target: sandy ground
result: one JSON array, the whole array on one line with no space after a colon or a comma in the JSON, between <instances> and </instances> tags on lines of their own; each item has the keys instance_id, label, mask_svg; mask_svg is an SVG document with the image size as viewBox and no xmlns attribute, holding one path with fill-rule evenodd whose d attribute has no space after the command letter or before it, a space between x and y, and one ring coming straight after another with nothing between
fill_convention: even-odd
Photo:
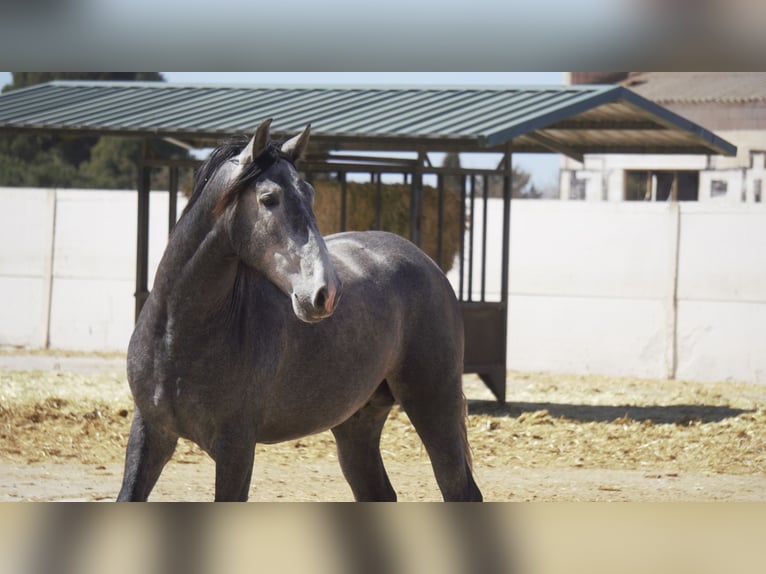
<instances>
[{"instance_id":1,"label":"sandy ground","mask_svg":"<svg viewBox=\"0 0 766 574\"><path fill-rule=\"evenodd\" d=\"M487 501L766 501L766 387L739 383L702 383L607 377L509 373L506 405L497 404L480 381L468 375L464 382L469 404L469 438L473 450L476 479ZM124 356L25 354L0 352L0 501L112 500L119 490L125 446L132 408L124 373ZM322 433L305 439L257 448L251 497L255 501L344 501L352 498L338 466L331 433ZM382 450L391 481L402 501L440 501L428 459L405 414L395 409L384 430ZM209 501L213 499L214 465L195 445L182 441L152 494L151 500Z\"/></svg>"}]
</instances>

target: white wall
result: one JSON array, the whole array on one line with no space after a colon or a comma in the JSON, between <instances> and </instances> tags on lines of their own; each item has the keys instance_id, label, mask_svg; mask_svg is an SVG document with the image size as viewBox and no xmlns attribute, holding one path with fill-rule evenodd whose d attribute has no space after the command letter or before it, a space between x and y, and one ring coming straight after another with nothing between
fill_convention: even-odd
<instances>
[{"instance_id":1,"label":"white wall","mask_svg":"<svg viewBox=\"0 0 766 574\"><path fill-rule=\"evenodd\" d=\"M678 290L678 326L677 335L678 361L677 378L708 380L739 380L766 383L766 205L715 206L702 204L683 204L680 232Z\"/></svg>"},{"instance_id":2,"label":"white wall","mask_svg":"<svg viewBox=\"0 0 766 574\"><path fill-rule=\"evenodd\" d=\"M716 203L569 202L514 200L511 219L508 367L515 370L632 375L659 378L675 375L682 379L766 382L766 205L749 204L734 206ZM89 350L125 350L133 326L136 217L136 192L16 189L0 187L0 346L44 347L49 338L50 347ZM499 300L502 208L499 200L489 200L487 247L488 275L486 300ZM167 230L167 192L151 193L150 280L165 246ZM474 251L479 262L481 255L481 226L476 222ZM479 298L479 265L474 268L474 298ZM454 286L460 282L457 267L449 274ZM185 204L179 196L179 214Z\"/></svg>"},{"instance_id":3,"label":"white wall","mask_svg":"<svg viewBox=\"0 0 766 574\"><path fill-rule=\"evenodd\" d=\"M44 347L46 343L52 251L52 241L55 200L55 191L39 189L1 189L0 203L0 345L20 345L34 347Z\"/></svg>"},{"instance_id":4,"label":"white wall","mask_svg":"<svg viewBox=\"0 0 766 574\"><path fill-rule=\"evenodd\" d=\"M512 206L508 366L513 369L643 376L653 378L675 377L680 379L766 382L766 205L735 206L693 203L610 203L519 201Z\"/></svg>"},{"instance_id":5,"label":"white wall","mask_svg":"<svg viewBox=\"0 0 766 574\"><path fill-rule=\"evenodd\" d=\"M625 205L617 203L562 202L514 202L512 212L508 363L510 368L520 370L626 374L658 378L667 376L672 363L670 336L666 327L672 313L672 268L674 263L675 219L668 204Z\"/></svg>"},{"instance_id":6,"label":"white wall","mask_svg":"<svg viewBox=\"0 0 766 574\"><path fill-rule=\"evenodd\" d=\"M125 350L133 328L136 254L137 199L134 191L74 190L36 190L0 187L0 295L2 302L0 309L0 345L38 348L47 346L75 350ZM166 242L168 198L166 192L152 192L150 212L150 283ZM179 214L186 200L179 196Z\"/></svg>"}]
</instances>

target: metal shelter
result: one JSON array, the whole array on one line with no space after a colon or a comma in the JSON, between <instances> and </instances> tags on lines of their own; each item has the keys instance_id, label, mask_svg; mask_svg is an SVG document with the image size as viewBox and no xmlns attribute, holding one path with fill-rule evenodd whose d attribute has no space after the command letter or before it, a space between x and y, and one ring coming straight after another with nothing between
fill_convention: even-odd
<instances>
[{"instance_id":1,"label":"metal shelter","mask_svg":"<svg viewBox=\"0 0 766 574\"><path fill-rule=\"evenodd\" d=\"M333 87L221 86L123 82L52 82L0 94L0 130L41 131L74 136L110 135L138 137L145 141L145 154L139 165L136 288L136 314L148 295L148 238L150 170L161 166L170 171L170 226L175 222L179 168L199 163L191 160L160 160L151 156L151 141L164 140L189 149L210 147L232 134L249 133L265 118L273 117L272 134L279 138L295 134L311 122L313 142L336 153L308 158L301 167L309 179L319 172L333 174L342 187L341 228L344 224L348 174L366 173L379 187L384 175L400 174L409 187L410 239L420 244L424 178L435 179L439 200L439 242L442 236L445 178L460 178L461 225L458 294L463 309L466 332L465 372L478 374L501 402L505 397L512 155L521 152L557 152L582 161L585 154L598 153L735 155L737 148L709 131L620 86L463 87ZM491 176L502 180L502 228L496 231L503 244L499 296L493 299L486 294L487 201L478 209L476 200L486 199ZM428 152L501 153L496 169L460 169L432 166ZM411 158L364 155L360 152L408 152Z\"/></svg>"}]
</instances>

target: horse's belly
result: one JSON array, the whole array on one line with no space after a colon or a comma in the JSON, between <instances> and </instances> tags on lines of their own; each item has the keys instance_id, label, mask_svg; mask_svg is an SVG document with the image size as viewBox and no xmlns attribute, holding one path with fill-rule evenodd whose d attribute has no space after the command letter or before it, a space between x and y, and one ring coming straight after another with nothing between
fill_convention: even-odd
<instances>
[{"instance_id":1,"label":"horse's belly","mask_svg":"<svg viewBox=\"0 0 766 574\"><path fill-rule=\"evenodd\" d=\"M331 429L345 421L365 405L385 378L385 370L383 364L371 361L352 370L348 365L342 364L333 369L315 370L310 368L296 369L273 383L261 397L274 397L260 406L257 442L269 443L289 440Z\"/></svg>"}]
</instances>

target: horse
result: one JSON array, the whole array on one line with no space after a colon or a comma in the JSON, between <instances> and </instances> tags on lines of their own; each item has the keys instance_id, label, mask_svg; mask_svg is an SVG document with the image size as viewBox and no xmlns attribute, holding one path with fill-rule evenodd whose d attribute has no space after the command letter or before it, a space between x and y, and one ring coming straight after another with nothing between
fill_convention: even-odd
<instances>
[{"instance_id":1,"label":"horse","mask_svg":"<svg viewBox=\"0 0 766 574\"><path fill-rule=\"evenodd\" d=\"M445 501L481 501L482 495L474 480L466 427L466 402L462 391L463 327L455 292L438 266L411 242L396 235L378 231L338 233L325 238L319 233L313 211L314 188L299 176L296 165L308 146L310 126L280 145L270 139L270 120L264 121L251 137L231 140L214 149L195 174L192 195L172 233L156 273L153 288L140 313L128 347L127 371L134 407L118 501L146 501L167 462L173 455L179 436L194 442L215 461L215 501L247 501L256 445L287 441L330 429L334 435L340 467L356 501L396 501L396 496L379 453L382 427L397 402L410 419L426 449L440 491Z\"/></svg>"}]
</instances>

